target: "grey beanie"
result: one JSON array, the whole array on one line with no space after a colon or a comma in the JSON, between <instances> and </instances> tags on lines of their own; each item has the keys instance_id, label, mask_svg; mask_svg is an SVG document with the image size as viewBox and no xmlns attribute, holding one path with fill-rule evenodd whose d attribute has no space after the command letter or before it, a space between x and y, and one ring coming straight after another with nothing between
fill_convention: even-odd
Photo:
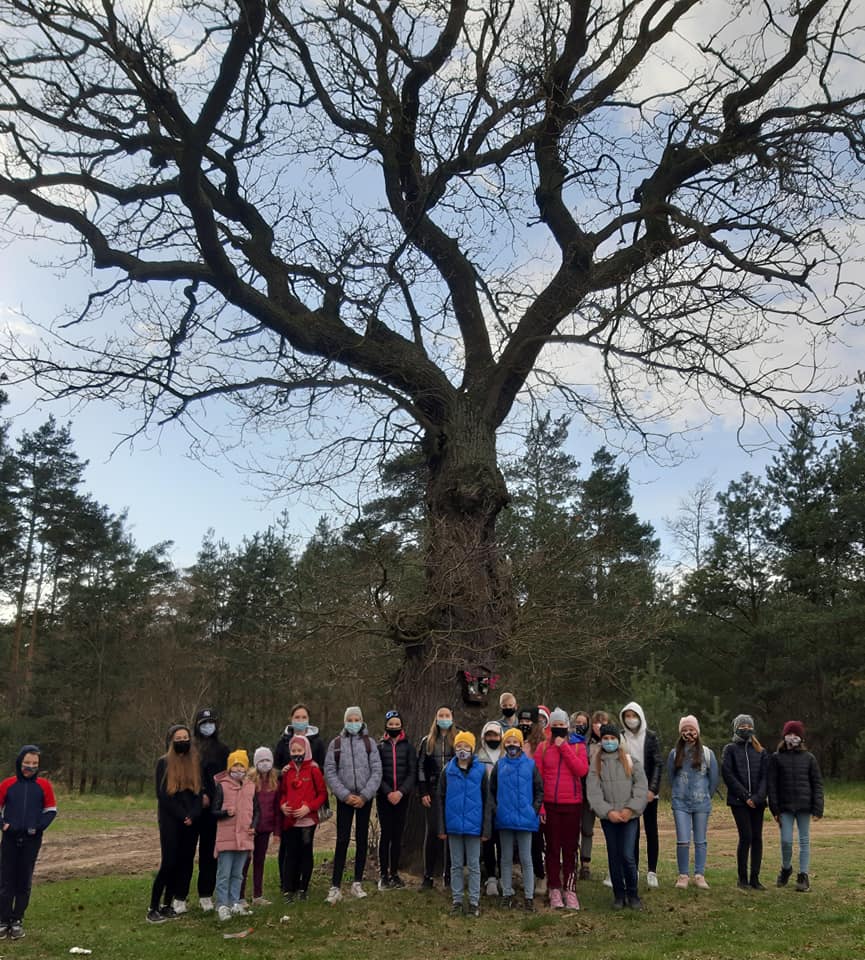
<instances>
[{"instance_id":1,"label":"grey beanie","mask_svg":"<svg viewBox=\"0 0 865 960\"><path fill-rule=\"evenodd\" d=\"M749 723L753 730L755 726L753 716L745 714L740 714L735 717L732 724L733 733L736 733L740 725Z\"/></svg>"},{"instance_id":2,"label":"grey beanie","mask_svg":"<svg viewBox=\"0 0 865 960\"><path fill-rule=\"evenodd\" d=\"M344 715L344 722L347 722L349 714L356 714L360 716L361 721L363 721L363 716L361 708L358 706L350 706L345 709Z\"/></svg>"},{"instance_id":3,"label":"grey beanie","mask_svg":"<svg viewBox=\"0 0 865 960\"><path fill-rule=\"evenodd\" d=\"M561 708L557 707L550 713L550 725L568 726L569 720L567 712Z\"/></svg>"}]
</instances>

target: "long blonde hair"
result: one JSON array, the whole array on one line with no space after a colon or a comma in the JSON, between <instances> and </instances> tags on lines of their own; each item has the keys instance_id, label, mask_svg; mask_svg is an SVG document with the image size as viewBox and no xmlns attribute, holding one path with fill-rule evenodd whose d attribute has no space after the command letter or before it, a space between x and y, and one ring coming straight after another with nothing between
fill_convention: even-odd
<instances>
[{"instance_id":1,"label":"long blonde hair","mask_svg":"<svg viewBox=\"0 0 865 960\"><path fill-rule=\"evenodd\" d=\"M617 751L619 760L629 777L633 771L633 762L629 753L625 748L620 739L618 751ZM596 772L599 779L601 778L603 759L606 752L602 746L598 749L595 760L596 764Z\"/></svg>"},{"instance_id":2,"label":"long blonde hair","mask_svg":"<svg viewBox=\"0 0 865 960\"><path fill-rule=\"evenodd\" d=\"M277 789L279 777L276 770L272 768L263 776L257 768L251 767L247 774L247 779L255 785L256 792L263 790L273 791Z\"/></svg>"},{"instance_id":3,"label":"long blonde hair","mask_svg":"<svg viewBox=\"0 0 865 960\"><path fill-rule=\"evenodd\" d=\"M438 706L425 742L426 744L426 754L433 754L436 743L440 737L448 740L453 753L454 747L454 742L457 731L455 723L445 732L441 731L437 724L437 714L442 709L448 709L451 713L453 719L453 712L449 705L443 705Z\"/></svg>"}]
</instances>

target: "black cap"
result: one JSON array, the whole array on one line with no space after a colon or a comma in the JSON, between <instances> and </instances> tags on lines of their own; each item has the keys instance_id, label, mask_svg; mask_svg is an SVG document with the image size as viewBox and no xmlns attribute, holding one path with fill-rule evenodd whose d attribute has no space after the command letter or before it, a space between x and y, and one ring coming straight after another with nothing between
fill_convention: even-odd
<instances>
[{"instance_id":1,"label":"black cap","mask_svg":"<svg viewBox=\"0 0 865 960\"><path fill-rule=\"evenodd\" d=\"M534 723L538 721L539 715L539 711L537 707L533 707L529 708L523 708L518 711L518 723L526 722L527 723Z\"/></svg>"},{"instance_id":2,"label":"black cap","mask_svg":"<svg viewBox=\"0 0 865 960\"><path fill-rule=\"evenodd\" d=\"M195 722L196 726L205 721L218 722L218 715L214 709L207 707L199 710L195 718Z\"/></svg>"}]
</instances>

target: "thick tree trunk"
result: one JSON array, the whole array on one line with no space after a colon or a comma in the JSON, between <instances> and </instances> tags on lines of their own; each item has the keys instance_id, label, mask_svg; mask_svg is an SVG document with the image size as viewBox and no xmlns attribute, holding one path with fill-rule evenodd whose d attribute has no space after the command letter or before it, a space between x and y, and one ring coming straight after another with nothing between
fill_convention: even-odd
<instances>
[{"instance_id":1,"label":"thick tree trunk","mask_svg":"<svg viewBox=\"0 0 865 960\"><path fill-rule=\"evenodd\" d=\"M463 673L481 665L494 674L505 652L513 618L514 604L508 571L500 559L496 539L496 518L509 499L505 484L497 465L494 430L478 417L466 399L440 432L428 438L427 451L429 470L425 553L426 581L426 605L401 621L405 656L393 697L403 714L405 728L415 744L427 733L440 705L452 706L457 727L467 728L478 734L483 721L496 711L489 703L469 704L464 701ZM419 804L412 804L417 815L410 818L405 840L405 866L418 872L423 831Z\"/></svg>"}]
</instances>

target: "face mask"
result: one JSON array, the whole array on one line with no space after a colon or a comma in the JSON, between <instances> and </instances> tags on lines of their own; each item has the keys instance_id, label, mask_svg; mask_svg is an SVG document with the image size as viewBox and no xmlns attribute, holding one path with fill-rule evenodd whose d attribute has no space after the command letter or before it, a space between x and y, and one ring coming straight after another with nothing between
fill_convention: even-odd
<instances>
[{"instance_id":1,"label":"face mask","mask_svg":"<svg viewBox=\"0 0 865 960\"><path fill-rule=\"evenodd\" d=\"M309 727L308 721L298 720L294 720L291 725L294 732L299 735L303 735Z\"/></svg>"},{"instance_id":2,"label":"face mask","mask_svg":"<svg viewBox=\"0 0 865 960\"><path fill-rule=\"evenodd\" d=\"M504 749L509 757L514 758L519 756L521 752L521 747L517 744L510 744Z\"/></svg>"},{"instance_id":3,"label":"face mask","mask_svg":"<svg viewBox=\"0 0 865 960\"><path fill-rule=\"evenodd\" d=\"M448 730L452 727L453 723L452 719L441 718L436 721L438 728L444 730Z\"/></svg>"},{"instance_id":4,"label":"face mask","mask_svg":"<svg viewBox=\"0 0 865 960\"><path fill-rule=\"evenodd\" d=\"M551 727L551 738L555 739L560 737L566 738L568 734L567 728L555 727Z\"/></svg>"},{"instance_id":5,"label":"face mask","mask_svg":"<svg viewBox=\"0 0 865 960\"><path fill-rule=\"evenodd\" d=\"M256 765L256 769L261 773L267 773L271 771L273 767L273 762L268 760L260 760Z\"/></svg>"},{"instance_id":6,"label":"face mask","mask_svg":"<svg viewBox=\"0 0 865 960\"><path fill-rule=\"evenodd\" d=\"M743 740L748 740L752 737L753 733L753 729L743 728L739 728L736 732L738 737Z\"/></svg>"},{"instance_id":7,"label":"face mask","mask_svg":"<svg viewBox=\"0 0 865 960\"><path fill-rule=\"evenodd\" d=\"M245 777L245 771L234 771L233 769L230 773L230 777L236 781L242 781Z\"/></svg>"},{"instance_id":8,"label":"face mask","mask_svg":"<svg viewBox=\"0 0 865 960\"><path fill-rule=\"evenodd\" d=\"M634 731L638 729L641 725L639 718L631 718L624 721L625 725L629 730Z\"/></svg>"},{"instance_id":9,"label":"face mask","mask_svg":"<svg viewBox=\"0 0 865 960\"><path fill-rule=\"evenodd\" d=\"M784 737L786 743L788 747L794 748L799 746L802 742L802 738L797 735L790 734Z\"/></svg>"},{"instance_id":10,"label":"face mask","mask_svg":"<svg viewBox=\"0 0 865 960\"><path fill-rule=\"evenodd\" d=\"M457 759L463 761L468 760L472 755L472 750L461 747L455 751Z\"/></svg>"},{"instance_id":11,"label":"face mask","mask_svg":"<svg viewBox=\"0 0 865 960\"><path fill-rule=\"evenodd\" d=\"M525 738L531 734L532 729L531 725L519 725L519 729Z\"/></svg>"},{"instance_id":12,"label":"face mask","mask_svg":"<svg viewBox=\"0 0 865 960\"><path fill-rule=\"evenodd\" d=\"M297 755L293 754L291 757L291 761L299 765L303 763L304 757L303 755Z\"/></svg>"},{"instance_id":13,"label":"face mask","mask_svg":"<svg viewBox=\"0 0 865 960\"><path fill-rule=\"evenodd\" d=\"M603 750L609 753L616 752L619 748L619 742L615 740L602 740L602 746Z\"/></svg>"},{"instance_id":14,"label":"face mask","mask_svg":"<svg viewBox=\"0 0 865 960\"><path fill-rule=\"evenodd\" d=\"M588 726L585 724L576 724L574 727L574 733L580 736L585 736L588 731Z\"/></svg>"},{"instance_id":15,"label":"face mask","mask_svg":"<svg viewBox=\"0 0 865 960\"><path fill-rule=\"evenodd\" d=\"M690 730L686 730L682 732L681 736L684 741L690 743L696 740L698 735L696 731Z\"/></svg>"},{"instance_id":16,"label":"face mask","mask_svg":"<svg viewBox=\"0 0 865 960\"><path fill-rule=\"evenodd\" d=\"M216 731L216 724L212 722L205 722L200 724L198 729L200 734L205 737L209 737L214 735Z\"/></svg>"},{"instance_id":17,"label":"face mask","mask_svg":"<svg viewBox=\"0 0 865 960\"><path fill-rule=\"evenodd\" d=\"M21 769L22 773L25 777L31 777L35 776L38 771L38 765L22 765Z\"/></svg>"},{"instance_id":18,"label":"face mask","mask_svg":"<svg viewBox=\"0 0 865 960\"><path fill-rule=\"evenodd\" d=\"M173 744L174 751L178 754L187 754L190 749L190 743L187 739L187 741L174 741Z\"/></svg>"},{"instance_id":19,"label":"face mask","mask_svg":"<svg viewBox=\"0 0 865 960\"><path fill-rule=\"evenodd\" d=\"M348 733L354 735L358 734L362 730L363 723L359 721L351 721L345 723L345 728Z\"/></svg>"},{"instance_id":20,"label":"face mask","mask_svg":"<svg viewBox=\"0 0 865 960\"><path fill-rule=\"evenodd\" d=\"M394 738L398 738L402 731L401 728L387 728L386 732L388 737Z\"/></svg>"},{"instance_id":21,"label":"face mask","mask_svg":"<svg viewBox=\"0 0 865 960\"><path fill-rule=\"evenodd\" d=\"M516 712L516 708L512 707L502 708L502 713L504 717L510 718L514 716Z\"/></svg>"},{"instance_id":22,"label":"face mask","mask_svg":"<svg viewBox=\"0 0 865 960\"><path fill-rule=\"evenodd\" d=\"M492 750L496 750L500 748L501 744L501 740L486 740L485 743L488 748Z\"/></svg>"}]
</instances>

